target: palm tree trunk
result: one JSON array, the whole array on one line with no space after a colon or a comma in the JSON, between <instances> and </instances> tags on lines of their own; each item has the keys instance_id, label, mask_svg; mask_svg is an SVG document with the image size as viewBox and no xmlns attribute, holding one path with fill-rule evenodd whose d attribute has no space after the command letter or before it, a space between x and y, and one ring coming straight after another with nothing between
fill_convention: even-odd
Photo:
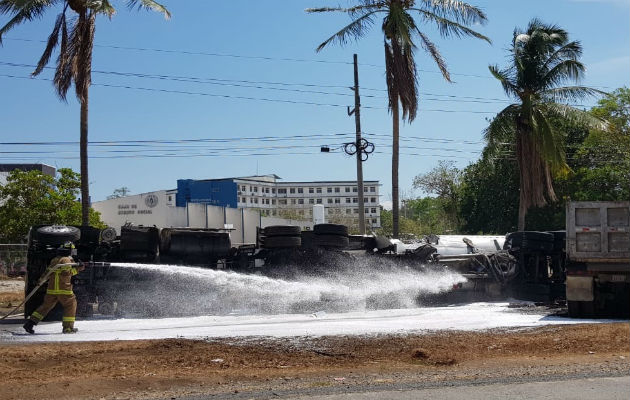
<instances>
[{"instance_id":1,"label":"palm tree trunk","mask_svg":"<svg viewBox=\"0 0 630 400\"><path fill-rule=\"evenodd\" d=\"M80 121L80 160L81 182L81 206L82 226L89 226L89 211L90 205L89 190L88 167L88 96L89 86L86 86L84 90L83 99L81 102Z\"/></svg>"},{"instance_id":2,"label":"palm tree trunk","mask_svg":"<svg viewBox=\"0 0 630 400\"><path fill-rule=\"evenodd\" d=\"M394 239L399 237L399 187L398 183L399 167L399 105L397 97L395 101L391 102L392 120L393 124L392 125L393 130L392 135L393 140L392 147L392 212L393 234Z\"/></svg>"}]
</instances>

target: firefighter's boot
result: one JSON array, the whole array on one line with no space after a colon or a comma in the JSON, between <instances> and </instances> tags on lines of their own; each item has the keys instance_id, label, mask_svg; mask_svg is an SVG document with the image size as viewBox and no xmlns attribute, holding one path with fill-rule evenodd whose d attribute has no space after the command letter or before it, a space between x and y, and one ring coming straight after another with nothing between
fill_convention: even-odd
<instances>
[{"instance_id":1,"label":"firefighter's boot","mask_svg":"<svg viewBox=\"0 0 630 400\"><path fill-rule=\"evenodd\" d=\"M79 332L77 328L65 327L62 331L63 334L71 334Z\"/></svg>"},{"instance_id":2,"label":"firefighter's boot","mask_svg":"<svg viewBox=\"0 0 630 400\"><path fill-rule=\"evenodd\" d=\"M24 330L29 333L32 334L36 333L35 332L33 328L35 325L35 323L31 320L29 318L23 326Z\"/></svg>"}]
</instances>

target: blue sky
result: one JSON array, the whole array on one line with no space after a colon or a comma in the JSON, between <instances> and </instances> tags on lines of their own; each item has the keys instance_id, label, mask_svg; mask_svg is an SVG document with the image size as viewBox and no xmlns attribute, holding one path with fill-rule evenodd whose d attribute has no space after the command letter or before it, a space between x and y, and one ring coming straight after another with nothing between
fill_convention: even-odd
<instances>
[{"instance_id":1,"label":"blue sky","mask_svg":"<svg viewBox=\"0 0 630 400\"><path fill-rule=\"evenodd\" d=\"M90 176L92 200L102 200L117 187L126 186L134 193L175 187L178 178L213 178L274 173L286 180L355 180L355 161L341 152L319 153L320 144L335 149L354 138L354 117L347 117L345 105L352 105L352 54L358 52L362 101L362 131L377 147L364 166L364 178L382 182L382 203L391 198L391 123L385 96L382 38L378 22L361 42L313 51L319 43L350 21L346 14L305 14L304 8L353 4L349 1L278 0L231 2L206 0L164 1L174 16L168 21L156 13L129 11L120 0L118 13L110 20L101 17L97 22L93 82L90 94L90 141L210 139L229 139L222 142L188 142L141 148L137 146L118 147L90 146ZM630 0L558 0L496 1L470 1L488 13L488 25L475 27L494 41L492 45L475 39L441 39L431 26L425 30L435 40L448 64L455 83L445 82L428 56L419 50L416 56L420 88L420 112L414 123L402 125L400 185L404 198L419 193L411 189L413 176L431 170L441 159L454 161L461 168L476 160L483 146L482 133L488 118L508 104L499 84L488 74L488 64L506 65L508 46L515 27L525 27L533 16L562 27L583 44L587 75L582 84L609 90L630 84ZM33 69L14 64L36 64L56 16L56 9L41 19L21 26L6 35L0 56L0 142L79 141L79 106L72 94L66 104L58 100L49 80L25 79ZM39 162L79 170L78 145L54 146L19 146L2 144L0 148L0 162ZM110 72L139 73L166 76L165 80L116 75ZM136 157L174 154L179 157ZM53 72L46 70L41 77L50 78ZM265 141L242 138L272 137ZM30 151L27 155L9 152ZM1 25L9 18L0 16ZM595 100L583 101L589 107Z\"/></svg>"}]
</instances>

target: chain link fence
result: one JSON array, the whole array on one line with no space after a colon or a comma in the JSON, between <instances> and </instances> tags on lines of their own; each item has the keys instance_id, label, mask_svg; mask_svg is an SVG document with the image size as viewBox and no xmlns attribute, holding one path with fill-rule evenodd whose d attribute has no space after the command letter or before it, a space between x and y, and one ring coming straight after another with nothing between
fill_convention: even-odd
<instances>
[{"instance_id":1,"label":"chain link fence","mask_svg":"<svg viewBox=\"0 0 630 400\"><path fill-rule=\"evenodd\" d=\"M26 244L0 244L0 276L7 276L11 277L22 276L25 274L26 268L27 246Z\"/></svg>"}]
</instances>

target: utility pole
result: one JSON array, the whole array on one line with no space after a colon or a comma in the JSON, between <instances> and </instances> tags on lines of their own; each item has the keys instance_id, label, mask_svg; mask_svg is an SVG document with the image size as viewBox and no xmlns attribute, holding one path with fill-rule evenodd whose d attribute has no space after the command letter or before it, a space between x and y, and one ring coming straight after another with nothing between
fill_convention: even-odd
<instances>
[{"instance_id":1,"label":"utility pole","mask_svg":"<svg viewBox=\"0 0 630 400\"><path fill-rule=\"evenodd\" d=\"M360 111L360 99L358 73L358 61L357 54L353 54L354 68L354 88L353 88L355 100L355 107L353 111L355 116L356 136L356 149L357 179L358 201L359 233L364 236L366 232L365 227L365 214L364 191L363 179L362 162L363 153L362 150Z\"/></svg>"}]
</instances>

